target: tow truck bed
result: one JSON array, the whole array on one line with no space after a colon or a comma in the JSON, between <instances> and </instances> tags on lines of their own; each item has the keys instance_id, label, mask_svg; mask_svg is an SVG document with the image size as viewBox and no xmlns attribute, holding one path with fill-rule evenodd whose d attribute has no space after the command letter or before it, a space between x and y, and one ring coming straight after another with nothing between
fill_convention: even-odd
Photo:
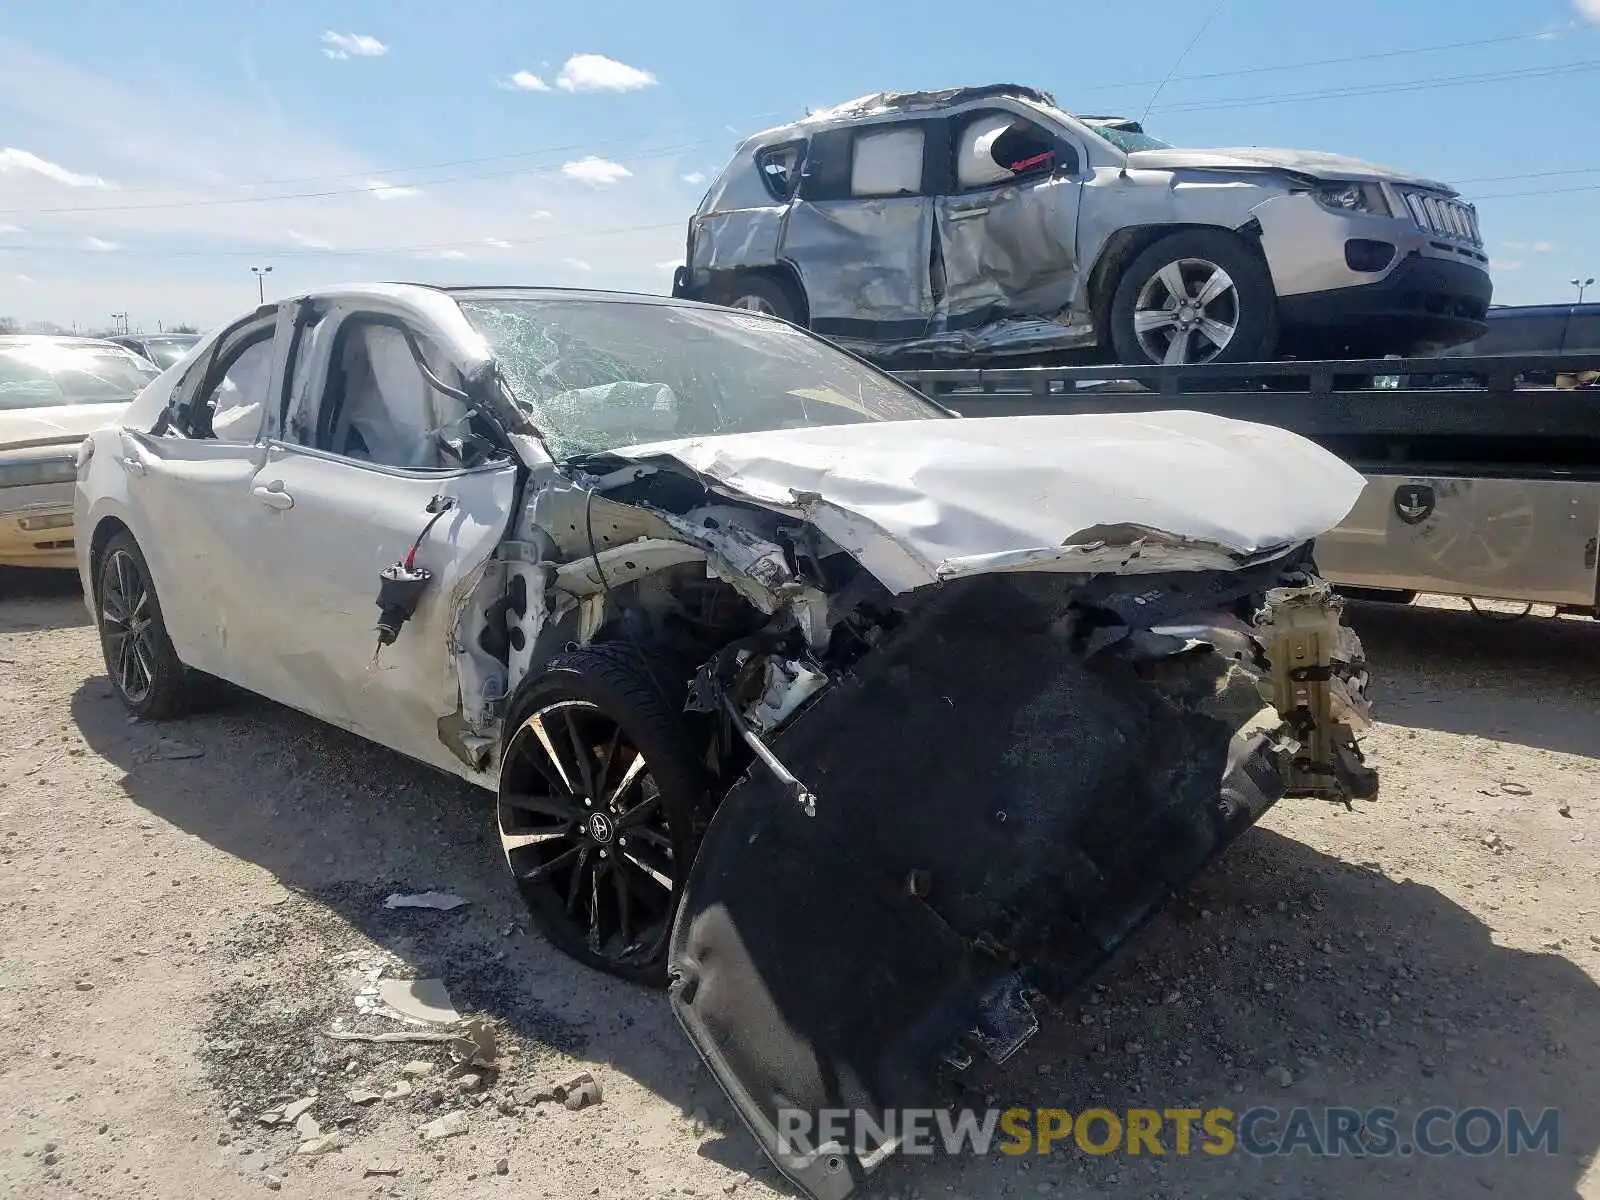
<instances>
[{"instance_id":1,"label":"tow truck bed","mask_svg":"<svg viewBox=\"0 0 1600 1200\"><path fill-rule=\"evenodd\" d=\"M1399 389L1376 382L1439 373L1439 359L1396 359L1158 367L1101 366L907 370L896 373L909 384L969 417L1031 413L1143 412L1190 409L1287 428L1336 452L1367 476L1368 487L1340 527L1319 539L1316 553L1321 574L1339 585L1405 597L1420 591L1556 605L1560 610L1600 617L1600 389L1517 386L1522 373L1573 373L1600 368L1600 355L1592 353L1449 359L1449 374L1481 380L1481 386Z\"/></svg>"}]
</instances>

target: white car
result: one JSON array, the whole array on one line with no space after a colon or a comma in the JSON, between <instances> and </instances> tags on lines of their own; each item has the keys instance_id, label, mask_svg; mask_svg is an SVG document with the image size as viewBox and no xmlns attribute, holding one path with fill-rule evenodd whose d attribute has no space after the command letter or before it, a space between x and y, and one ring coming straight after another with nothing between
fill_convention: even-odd
<instances>
[{"instance_id":1,"label":"white car","mask_svg":"<svg viewBox=\"0 0 1600 1200\"><path fill-rule=\"evenodd\" d=\"M157 376L159 369L126 349L99 339L37 335L0 335L0 565L69 568L74 565L72 512L75 452L88 432L113 422L141 388Z\"/></svg>"},{"instance_id":2,"label":"white car","mask_svg":"<svg viewBox=\"0 0 1600 1200\"><path fill-rule=\"evenodd\" d=\"M1352 736L1364 717L1362 653L1309 559L1309 541L1345 516L1363 480L1313 444L1281 430L1191 413L960 420L891 377L782 320L682 300L550 290L370 285L296 297L233 322L81 449L77 507L82 578L116 692L135 715L169 718L191 701L196 673L219 676L498 792L498 826L511 876L551 941L584 962L635 981L665 982L683 1026L777 1164L813 1196L845 1195L880 1158L863 1145L798 1148L779 1134L780 1110L855 1105L920 1104L966 1046L1001 1060L1037 1027L1032 997L1073 986L1213 855L1281 796L1370 797L1376 787Z\"/></svg>"}]
</instances>

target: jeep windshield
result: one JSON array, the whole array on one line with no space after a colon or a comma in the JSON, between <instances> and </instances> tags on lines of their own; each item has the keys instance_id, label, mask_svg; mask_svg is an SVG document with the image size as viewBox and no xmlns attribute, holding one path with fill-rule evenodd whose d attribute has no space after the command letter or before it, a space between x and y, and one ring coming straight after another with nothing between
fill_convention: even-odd
<instances>
[{"instance_id":1,"label":"jeep windshield","mask_svg":"<svg viewBox=\"0 0 1600 1200\"><path fill-rule=\"evenodd\" d=\"M462 296L458 302L467 319L487 341L510 390L560 460L664 440L865 422L941 418L950 415L902 384L786 323L754 314L648 302Z\"/></svg>"},{"instance_id":2,"label":"jeep windshield","mask_svg":"<svg viewBox=\"0 0 1600 1200\"><path fill-rule=\"evenodd\" d=\"M1172 145L1147 134L1136 121L1103 121L1090 118L1081 118L1095 133L1125 152L1131 153L1136 151L1170 149Z\"/></svg>"}]
</instances>

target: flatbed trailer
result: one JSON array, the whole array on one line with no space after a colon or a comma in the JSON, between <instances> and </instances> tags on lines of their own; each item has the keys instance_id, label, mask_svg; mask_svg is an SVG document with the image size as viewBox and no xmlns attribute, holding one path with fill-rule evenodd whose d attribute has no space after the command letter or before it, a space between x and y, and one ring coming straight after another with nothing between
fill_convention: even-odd
<instances>
[{"instance_id":1,"label":"flatbed trailer","mask_svg":"<svg viewBox=\"0 0 1600 1200\"><path fill-rule=\"evenodd\" d=\"M931 398L967 417L1046 413L1130 413L1188 409L1288 428L1336 453L1367 477L1367 487L1341 526L1317 540L1316 557L1322 575L1348 591L1404 601L1421 592L1556 606L1558 612L1600 616L1600 387L1562 389L1519 385L1524 374L1575 375L1600 368L1600 355L1587 353L1449 359L1451 377L1471 377L1478 385L1415 389L1383 385L1440 373L1440 359L1348 360L1164 367L1097 366L902 370L895 374Z\"/></svg>"}]
</instances>

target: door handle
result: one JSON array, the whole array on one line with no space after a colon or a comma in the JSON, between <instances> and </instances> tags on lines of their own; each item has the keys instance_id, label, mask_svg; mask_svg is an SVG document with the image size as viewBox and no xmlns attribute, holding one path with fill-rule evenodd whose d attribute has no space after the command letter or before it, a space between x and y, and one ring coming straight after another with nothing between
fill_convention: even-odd
<instances>
[{"instance_id":1,"label":"door handle","mask_svg":"<svg viewBox=\"0 0 1600 1200\"><path fill-rule=\"evenodd\" d=\"M268 507L278 510L285 510L293 506L293 498L284 489L282 480L276 480L267 484L254 486L252 490L253 495Z\"/></svg>"},{"instance_id":2,"label":"door handle","mask_svg":"<svg viewBox=\"0 0 1600 1200\"><path fill-rule=\"evenodd\" d=\"M136 457L129 455L121 458L121 464L131 474L137 476L145 476L147 468L144 463Z\"/></svg>"}]
</instances>

